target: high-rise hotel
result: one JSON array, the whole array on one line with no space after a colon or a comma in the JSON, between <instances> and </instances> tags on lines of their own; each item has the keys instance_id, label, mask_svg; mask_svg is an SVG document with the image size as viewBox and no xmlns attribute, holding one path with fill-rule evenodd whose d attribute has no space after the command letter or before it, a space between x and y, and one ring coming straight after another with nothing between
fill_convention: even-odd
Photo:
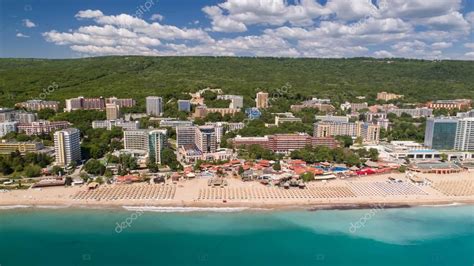
<instances>
[{"instance_id":1,"label":"high-rise hotel","mask_svg":"<svg viewBox=\"0 0 474 266\"><path fill-rule=\"evenodd\" d=\"M148 96L150 97L146 97L146 111L147 115L154 116L161 116L163 112L163 101L161 97L153 96Z\"/></svg>"},{"instance_id":2,"label":"high-rise hotel","mask_svg":"<svg viewBox=\"0 0 474 266\"><path fill-rule=\"evenodd\" d=\"M77 162L81 160L80 135L80 131L75 128L70 128L54 132L54 145L55 149L56 165L61 166L67 166L73 162Z\"/></svg>"}]
</instances>

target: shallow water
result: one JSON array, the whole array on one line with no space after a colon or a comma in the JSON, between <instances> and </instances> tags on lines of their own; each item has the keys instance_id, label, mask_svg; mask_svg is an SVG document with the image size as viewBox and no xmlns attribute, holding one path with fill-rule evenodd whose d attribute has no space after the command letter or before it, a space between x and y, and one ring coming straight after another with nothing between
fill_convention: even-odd
<instances>
[{"instance_id":1,"label":"shallow water","mask_svg":"<svg viewBox=\"0 0 474 266\"><path fill-rule=\"evenodd\" d=\"M18 208L0 211L0 266L19 265L228 265L436 265L474 265L474 206L438 207L422 207L402 209L386 209L382 207L364 210L282 211L221 210L195 210L178 209L174 212L168 208L130 208L126 210L50 209Z\"/></svg>"}]
</instances>

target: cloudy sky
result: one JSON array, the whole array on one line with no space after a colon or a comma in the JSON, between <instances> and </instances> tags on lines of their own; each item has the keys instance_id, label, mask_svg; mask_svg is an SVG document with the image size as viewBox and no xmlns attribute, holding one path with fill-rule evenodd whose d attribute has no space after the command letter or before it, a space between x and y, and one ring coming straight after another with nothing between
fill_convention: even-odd
<instances>
[{"instance_id":1,"label":"cloudy sky","mask_svg":"<svg viewBox=\"0 0 474 266\"><path fill-rule=\"evenodd\" d=\"M194 55L234 56L330 57L351 57L360 56L474 60L474 0L122 0L0 0L0 57L24 57L69 58L109 55Z\"/></svg>"}]
</instances>

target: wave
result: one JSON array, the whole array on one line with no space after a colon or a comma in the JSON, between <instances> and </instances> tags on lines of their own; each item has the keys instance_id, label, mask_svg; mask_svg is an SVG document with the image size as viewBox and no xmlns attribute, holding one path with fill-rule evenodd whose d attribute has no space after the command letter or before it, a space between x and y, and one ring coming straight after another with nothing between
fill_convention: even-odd
<instances>
[{"instance_id":1,"label":"wave","mask_svg":"<svg viewBox=\"0 0 474 266\"><path fill-rule=\"evenodd\" d=\"M7 210L14 209L25 208L29 208L33 206L23 205L6 205L4 206L0 206L0 210Z\"/></svg>"},{"instance_id":2,"label":"wave","mask_svg":"<svg viewBox=\"0 0 474 266\"><path fill-rule=\"evenodd\" d=\"M432 205L434 204L428 205L420 205L420 207L435 207L433 208L439 207L443 207L460 206L468 205L465 203L459 203L453 202L455 203L443 204L436 204Z\"/></svg>"},{"instance_id":3,"label":"wave","mask_svg":"<svg viewBox=\"0 0 474 266\"><path fill-rule=\"evenodd\" d=\"M152 212L175 213L199 212L219 212L224 213L239 212L251 210L270 210L268 209L255 208L243 207L165 207L143 206L122 206L125 210L132 211L143 211Z\"/></svg>"}]
</instances>

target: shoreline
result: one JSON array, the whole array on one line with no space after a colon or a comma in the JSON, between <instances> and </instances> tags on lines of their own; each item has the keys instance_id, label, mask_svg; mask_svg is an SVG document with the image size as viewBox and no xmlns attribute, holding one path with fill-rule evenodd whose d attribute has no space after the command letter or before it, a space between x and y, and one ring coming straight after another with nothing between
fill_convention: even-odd
<instances>
[{"instance_id":1,"label":"shoreline","mask_svg":"<svg viewBox=\"0 0 474 266\"><path fill-rule=\"evenodd\" d=\"M0 193L0 211L17 206L27 206L23 208L84 208L115 209L127 207L135 208L144 207L157 209L161 208L165 211L175 209L180 211L193 209L224 210L234 208L253 210L334 210L382 208L406 208L420 206L447 206L461 204L474 205L474 173L462 173L450 175L419 175L430 183L425 184L413 184L402 174L392 174L361 177L356 179L342 180L335 180L327 182L310 182L305 189L294 188L290 189L282 189L263 185L257 182L244 182L233 179L228 179L228 187L209 187L206 179L196 179L157 185L144 184L116 185L105 185L93 190L88 190L86 186L78 187L56 187L39 189L17 190ZM396 178L401 182L391 182L389 178Z\"/></svg>"},{"instance_id":2,"label":"shoreline","mask_svg":"<svg viewBox=\"0 0 474 266\"><path fill-rule=\"evenodd\" d=\"M134 203L124 204L112 204L108 203L104 204L57 204L53 205L49 204L20 204L10 205L0 204L0 212L5 211L22 209L47 210L51 210L55 209L62 210L79 210L83 209L102 210L142 211L179 213L180 212L228 212L251 211L255 212L276 211L293 211L300 210L313 211L336 210L367 210L375 208L390 209L400 209L420 207L454 207L459 206L474 205L474 200L448 201L444 201L432 202L415 202L411 203L401 202L384 202L362 203L336 203L292 204L243 204L245 203L224 205L204 204L159 204Z\"/></svg>"}]
</instances>

